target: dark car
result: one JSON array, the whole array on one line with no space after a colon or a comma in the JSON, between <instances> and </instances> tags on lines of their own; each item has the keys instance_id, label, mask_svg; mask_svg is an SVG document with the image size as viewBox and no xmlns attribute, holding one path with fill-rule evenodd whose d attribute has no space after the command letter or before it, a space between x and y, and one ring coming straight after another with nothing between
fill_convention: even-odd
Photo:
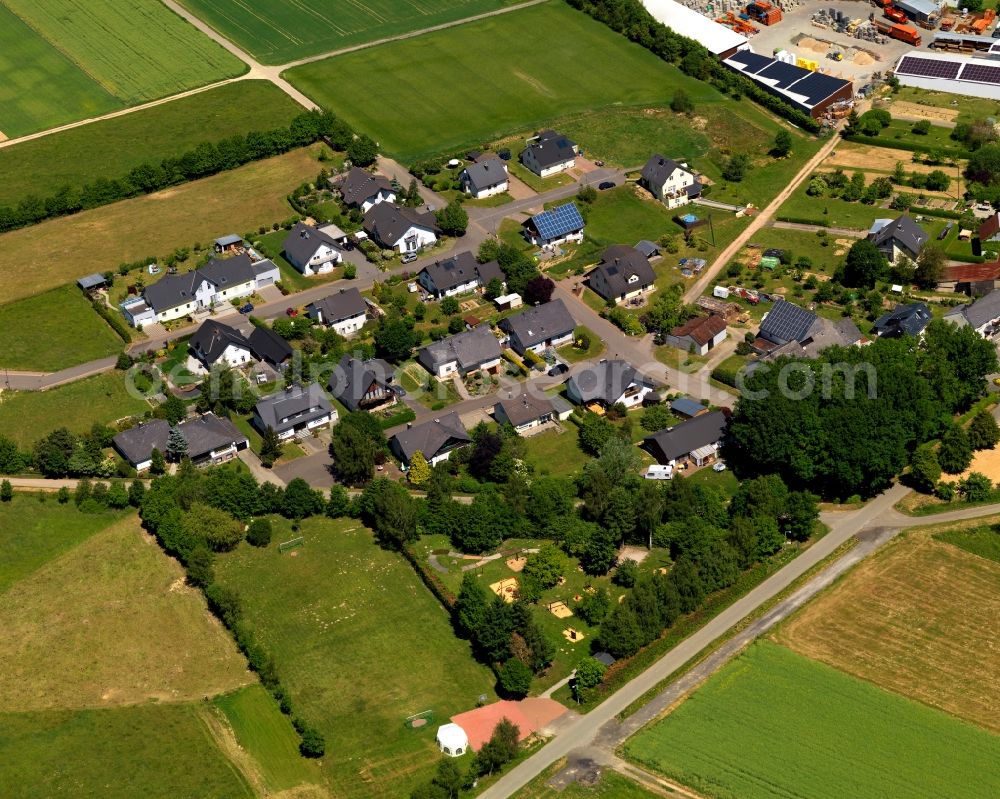
<instances>
[{"instance_id":1,"label":"dark car","mask_svg":"<svg viewBox=\"0 0 1000 799\"><path fill-rule=\"evenodd\" d=\"M954 226L954 222L948 222L938 235L937 238L939 241L945 239Z\"/></svg>"},{"instance_id":2,"label":"dark car","mask_svg":"<svg viewBox=\"0 0 1000 799\"><path fill-rule=\"evenodd\" d=\"M288 317L298 317L298 310L292 307L288 307L285 312Z\"/></svg>"},{"instance_id":3,"label":"dark car","mask_svg":"<svg viewBox=\"0 0 1000 799\"><path fill-rule=\"evenodd\" d=\"M613 181L604 181L598 184L598 190L608 190L614 188L617 184Z\"/></svg>"},{"instance_id":4,"label":"dark car","mask_svg":"<svg viewBox=\"0 0 1000 799\"><path fill-rule=\"evenodd\" d=\"M240 314L248 314L253 311L255 306L251 303L247 303L238 309Z\"/></svg>"},{"instance_id":5,"label":"dark car","mask_svg":"<svg viewBox=\"0 0 1000 799\"><path fill-rule=\"evenodd\" d=\"M548 370L548 376L558 376L564 374L569 371L569 367L564 363L557 363Z\"/></svg>"}]
</instances>

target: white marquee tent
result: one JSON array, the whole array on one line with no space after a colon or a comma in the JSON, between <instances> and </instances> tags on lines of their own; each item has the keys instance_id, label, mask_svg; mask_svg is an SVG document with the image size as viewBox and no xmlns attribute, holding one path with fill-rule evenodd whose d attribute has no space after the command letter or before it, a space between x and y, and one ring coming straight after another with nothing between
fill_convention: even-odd
<instances>
[{"instance_id":1,"label":"white marquee tent","mask_svg":"<svg viewBox=\"0 0 1000 799\"><path fill-rule=\"evenodd\" d=\"M463 728L457 724L453 723L450 723L440 726L437 732L436 738L439 748L443 754L453 757L458 757L464 754L467 750L469 746L468 736Z\"/></svg>"}]
</instances>

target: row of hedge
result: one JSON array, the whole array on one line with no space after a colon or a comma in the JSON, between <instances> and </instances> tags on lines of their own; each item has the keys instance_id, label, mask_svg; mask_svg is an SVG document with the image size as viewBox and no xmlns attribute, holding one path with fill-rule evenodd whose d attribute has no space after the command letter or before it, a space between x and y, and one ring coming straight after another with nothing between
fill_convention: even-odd
<instances>
[{"instance_id":1,"label":"row of hedge","mask_svg":"<svg viewBox=\"0 0 1000 799\"><path fill-rule=\"evenodd\" d=\"M132 340L131 332L121 316L113 311L103 302L97 299L92 299L91 303L94 309L126 344L131 344Z\"/></svg>"},{"instance_id":2,"label":"row of hedge","mask_svg":"<svg viewBox=\"0 0 1000 799\"><path fill-rule=\"evenodd\" d=\"M203 142L179 156L164 158L158 163L144 162L119 177L103 177L79 187L64 185L48 196L29 195L15 206L0 206L0 233L39 223L46 219L67 215L149 193L235 168L250 162L265 159L322 140L330 140L344 150L355 136L348 124L328 111L308 111L294 117L288 127L238 134L215 143Z\"/></svg>"},{"instance_id":3,"label":"row of hedge","mask_svg":"<svg viewBox=\"0 0 1000 799\"><path fill-rule=\"evenodd\" d=\"M903 150L911 152L932 153L947 157L962 159L968 158L968 151L950 148L931 147L908 141L868 136L861 134L851 134L845 133L841 135L845 141L884 148Z\"/></svg>"}]
</instances>

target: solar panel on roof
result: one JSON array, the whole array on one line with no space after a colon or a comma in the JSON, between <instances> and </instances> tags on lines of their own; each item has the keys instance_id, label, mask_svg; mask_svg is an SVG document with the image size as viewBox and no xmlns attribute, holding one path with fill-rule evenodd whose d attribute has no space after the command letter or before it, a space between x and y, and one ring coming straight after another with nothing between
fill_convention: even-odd
<instances>
[{"instance_id":1,"label":"solar panel on roof","mask_svg":"<svg viewBox=\"0 0 1000 799\"><path fill-rule=\"evenodd\" d=\"M761 333L766 332L771 338L786 341L800 341L806 336L816 317L812 312L785 301L777 303L767 316L761 327Z\"/></svg>"},{"instance_id":2,"label":"solar panel on roof","mask_svg":"<svg viewBox=\"0 0 1000 799\"><path fill-rule=\"evenodd\" d=\"M984 64L965 63L960 79L964 80L995 84L1000 83L1000 66L996 66Z\"/></svg>"},{"instance_id":3,"label":"solar panel on roof","mask_svg":"<svg viewBox=\"0 0 1000 799\"><path fill-rule=\"evenodd\" d=\"M544 239L553 239L582 228L584 223L576 206L572 202L537 215L533 219L534 224L540 236Z\"/></svg>"},{"instance_id":4,"label":"solar panel on roof","mask_svg":"<svg viewBox=\"0 0 1000 799\"><path fill-rule=\"evenodd\" d=\"M901 61L896 70L896 74L947 79L953 80L957 77L962 64L958 62L923 58L907 55Z\"/></svg>"}]
</instances>

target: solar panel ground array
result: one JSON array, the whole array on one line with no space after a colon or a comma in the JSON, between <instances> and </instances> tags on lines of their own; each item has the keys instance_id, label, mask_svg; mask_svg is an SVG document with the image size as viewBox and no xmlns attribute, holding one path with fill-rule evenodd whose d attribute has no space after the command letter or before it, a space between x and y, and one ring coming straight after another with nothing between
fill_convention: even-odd
<instances>
[{"instance_id":1,"label":"solar panel ground array","mask_svg":"<svg viewBox=\"0 0 1000 799\"><path fill-rule=\"evenodd\" d=\"M279 64L361 43L470 17L509 4L512 0L363 0L249 0L237 3L226 0L180 0L185 6L263 63Z\"/></svg>"}]
</instances>

